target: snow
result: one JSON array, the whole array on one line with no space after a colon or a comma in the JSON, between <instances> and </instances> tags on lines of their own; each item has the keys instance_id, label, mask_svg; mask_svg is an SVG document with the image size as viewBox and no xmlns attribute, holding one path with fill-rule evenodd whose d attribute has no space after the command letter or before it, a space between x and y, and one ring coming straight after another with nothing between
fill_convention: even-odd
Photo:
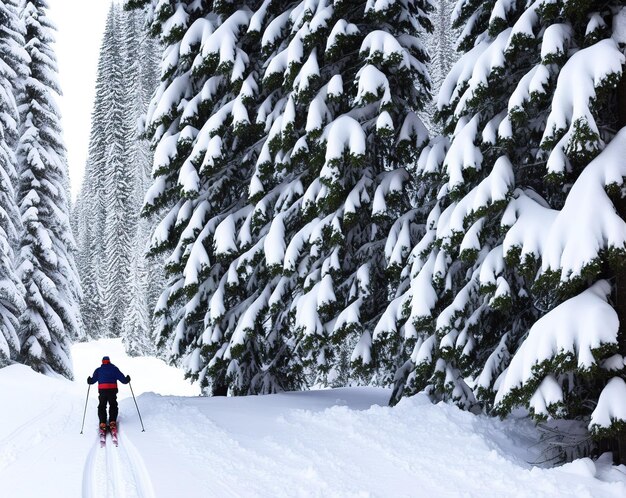
<instances>
[{"instance_id":1,"label":"snow","mask_svg":"<svg viewBox=\"0 0 626 498\"><path fill-rule=\"evenodd\" d=\"M402 61L398 65L398 67L411 67L411 57L407 50L403 48L398 39L391 34L380 30L375 30L368 34L364 39L360 48L361 53L369 52L366 60L371 61L375 60L379 57L386 61L390 59L394 56L401 57ZM417 65L420 63L416 61Z\"/></svg>"},{"instance_id":2,"label":"snow","mask_svg":"<svg viewBox=\"0 0 626 498\"><path fill-rule=\"evenodd\" d=\"M467 169L473 169L480 170L483 157L478 147L475 146L477 139L479 116L476 116L469 121L464 118L460 119L457 128L454 139L447 153L444 164L444 168L449 177L449 185L453 188L463 184L463 171Z\"/></svg>"},{"instance_id":3,"label":"snow","mask_svg":"<svg viewBox=\"0 0 626 498\"><path fill-rule=\"evenodd\" d=\"M534 32L539 20L538 10L544 6L545 2L544 0L536 0L532 5L521 14L511 30L509 38L505 50L509 50L510 47L514 40L520 37L534 39Z\"/></svg>"},{"instance_id":4,"label":"snow","mask_svg":"<svg viewBox=\"0 0 626 498\"><path fill-rule=\"evenodd\" d=\"M548 375L543 380L536 391L530 399L529 404L536 414L548 415L548 408L559 403L563 402L563 393L561 388L554 376Z\"/></svg>"},{"instance_id":5,"label":"snow","mask_svg":"<svg viewBox=\"0 0 626 498\"><path fill-rule=\"evenodd\" d=\"M341 158L345 149L348 149L351 155L356 156L363 156L365 153L366 145L365 134L360 124L354 119L344 114L328 125L323 134L323 139L327 140L326 151L326 165L330 162Z\"/></svg>"},{"instance_id":6,"label":"snow","mask_svg":"<svg viewBox=\"0 0 626 498\"><path fill-rule=\"evenodd\" d=\"M411 302L411 319L417 318L430 317L431 313L435 306L437 301L437 294L434 288L432 277L434 273L434 269L436 258L435 252L432 252L418 275L412 279L411 284L412 301Z\"/></svg>"},{"instance_id":7,"label":"snow","mask_svg":"<svg viewBox=\"0 0 626 498\"><path fill-rule=\"evenodd\" d=\"M442 215L437 230L438 239L450 238L456 233L463 233L466 217L486 207L505 200L508 193L514 182L513 167L507 156L502 156L496 161L490 174L478 185L474 188L457 204L451 204ZM451 147L450 152L457 149Z\"/></svg>"},{"instance_id":8,"label":"snow","mask_svg":"<svg viewBox=\"0 0 626 498\"><path fill-rule=\"evenodd\" d=\"M549 82L550 74L547 66L540 64L535 66L521 79L509 100L508 107L509 113L515 110L523 108L524 104L529 101L534 94L543 94ZM505 134L501 132L500 135L503 136L512 137L511 132ZM489 141L495 143L495 139ZM510 122L507 127L510 129Z\"/></svg>"},{"instance_id":9,"label":"snow","mask_svg":"<svg viewBox=\"0 0 626 498\"><path fill-rule=\"evenodd\" d=\"M343 93L343 80L341 74L335 74L329 81L327 87L327 94L329 98L336 98L340 97Z\"/></svg>"},{"instance_id":10,"label":"snow","mask_svg":"<svg viewBox=\"0 0 626 498\"><path fill-rule=\"evenodd\" d=\"M279 213L272 222L268 233L264 242L264 252L268 266L278 265L283 266L286 245L285 244L285 228L283 219L287 213Z\"/></svg>"},{"instance_id":11,"label":"snow","mask_svg":"<svg viewBox=\"0 0 626 498\"><path fill-rule=\"evenodd\" d=\"M554 139L559 131L567 130L567 134L559 141L576 151L588 144L567 144L574 131L574 127L581 122L588 125L593 133L598 134L598 130L591 109L591 104L596 98L596 89L606 83L606 79L613 75L621 76L622 66L626 59L612 39L606 39L579 51L570 57L562 69L559 75L551 106L551 111L545 126L545 130L542 140L542 144ZM548 161L548 171L562 173L566 167L566 162L563 155L563 147L559 144L554 149ZM578 84L574 86L567 84L575 78Z\"/></svg>"},{"instance_id":12,"label":"snow","mask_svg":"<svg viewBox=\"0 0 626 498\"><path fill-rule=\"evenodd\" d=\"M171 36L171 32L175 30L183 30L187 26L189 17L182 5L179 5L175 13L168 20L164 22L163 27L163 32L162 36L167 37Z\"/></svg>"},{"instance_id":13,"label":"snow","mask_svg":"<svg viewBox=\"0 0 626 498\"><path fill-rule=\"evenodd\" d=\"M372 212L374 215L385 214L387 213L386 199L390 194L401 192L405 183L409 180L409 176L406 170L402 169L398 169L393 171L382 173L380 183L376 189L372 206Z\"/></svg>"},{"instance_id":14,"label":"snow","mask_svg":"<svg viewBox=\"0 0 626 498\"><path fill-rule=\"evenodd\" d=\"M511 226L504 239L505 254L515 247L521 248L521 262L530 255L542 261L542 272L560 271L562 282L579 277L585 268L593 264L599 256L600 251L607 249L622 250L626 247L626 225L616 212L613 204L604 189L611 186L621 186L626 170L623 158L626 154L626 128L618 133L602 152L584 170L574 184L561 211L552 210L540 204L540 199L528 197L532 192L516 192L516 198L509 205L502 218L502 224Z\"/></svg>"},{"instance_id":15,"label":"snow","mask_svg":"<svg viewBox=\"0 0 626 498\"><path fill-rule=\"evenodd\" d=\"M140 496L153 498L183 496L187 498L287 496L486 496L567 496L618 497L626 494L624 467L612 467L605 456L594 462L586 458L555 468L534 467L529 462L542 460L538 431L525 419L502 420L469 414L447 404L432 405L424 394L404 399L394 408L386 406L391 391L378 388L348 388L232 398L197 397L197 387L186 385L180 372L153 358L127 358L118 339L75 345L73 351L77 382L44 376L18 364L0 370L0 402L15 409L0 412L0 478L3 496L60 498ZM84 379L106 354L131 377L146 430L144 434L127 386L120 386L120 447L99 448L96 432L96 396L91 392L83 436L79 434L86 392ZM37 479L33 479L33 466L37 466Z\"/></svg>"},{"instance_id":16,"label":"snow","mask_svg":"<svg viewBox=\"0 0 626 498\"><path fill-rule=\"evenodd\" d=\"M541 57L543 61L548 55L565 54L567 50L570 41L574 35L574 30L570 24L560 23L562 24L554 24L546 28L542 41L541 52Z\"/></svg>"},{"instance_id":17,"label":"snow","mask_svg":"<svg viewBox=\"0 0 626 498\"><path fill-rule=\"evenodd\" d=\"M617 336L619 325L618 315L606 299L612 288L606 280L600 280L582 293L564 302L538 320L531 328L526 338L515 354L499 385L495 400L496 404L501 403L512 390L525 384L536 375L537 365L559 354L572 355L579 369L587 369L596 363L592 351L604 345L617 343ZM555 400L553 382L539 388L549 397L545 400Z\"/></svg>"},{"instance_id":18,"label":"snow","mask_svg":"<svg viewBox=\"0 0 626 498\"><path fill-rule=\"evenodd\" d=\"M477 58L473 68L471 77L468 82L468 87L457 105L455 113L461 115L467 102L471 100L478 89L484 87L488 87L488 75L492 73L495 68L505 66L505 47L511 33L511 28L501 32L497 37ZM438 101L441 102L441 93Z\"/></svg>"},{"instance_id":19,"label":"snow","mask_svg":"<svg viewBox=\"0 0 626 498\"><path fill-rule=\"evenodd\" d=\"M202 57L206 58L219 54L219 66L229 62L236 64L238 58L237 55L241 55L241 51L236 49L238 34L244 26L246 29L252 15L249 10L238 10L232 14L213 32L205 31L202 43Z\"/></svg>"},{"instance_id":20,"label":"snow","mask_svg":"<svg viewBox=\"0 0 626 498\"><path fill-rule=\"evenodd\" d=\"M626 382L622 379L618 377L613 377L607 384L603 390L599 398L597 407L592 414L589 426L591 430L599 428L607 428L617 421L626 422Z\"/></svg>"},{"instance_id":21,"label":"snow","mask_svg":"<svg viewBox=\"0 0 626 498\"><path fill-rule=\"evenodd\" d=\"M235 238L236 233L235 218L231 213L217 226L213 239L216 253L219 254L228 254L237 250L237 244Z\"/></svg>"},{"instance_id":22,"label":"snow","mask_svg":"<svg viewBox=\"0 0 626 498\"><path fill-rule=\"evenodd\" d=\"M620 10L613 17L613 38L616 43L626 45L626 7L622 6Z\"/></svg>"},{"instance_id":23,"label":"snow","mask_svg":"<svg viewBox=\"0 0 626 498\"><path fill-rule=\"evenodd\" d=\"M356 78L358 81L358 90L355 99L355 103L360 104L364 104L375 99L381 98L381 103L386 103L390 102L391 98L390 86L387 78L385 74L373 65L367 64L358 72Z\"/></svg>"},{"instance_id":24,"label":"snow","mask_svg":"<svg viewBox=\"0 0 626 498\"><path fill-rule=\"evenodd\" d=\"M293 86L296 93L301 93L307 91L312 80L313 80L320 75L320 70L318 62L316 49L313 49L309 57L298 73L294 81Z\"/></svg>"},{"instance_id":25,"label":"snow","mask_svg":"<svg viewBox=\"0 0 626 498\"><path fill-rule=\"evenodd\" d=\"M329 34L326 46L326 52L334 48L339 43L340 37L351 36L357 35L359 31L357 26L351 23L348 23L345 19L340 19L334 26Z\"/></svg>"}]
</instances>

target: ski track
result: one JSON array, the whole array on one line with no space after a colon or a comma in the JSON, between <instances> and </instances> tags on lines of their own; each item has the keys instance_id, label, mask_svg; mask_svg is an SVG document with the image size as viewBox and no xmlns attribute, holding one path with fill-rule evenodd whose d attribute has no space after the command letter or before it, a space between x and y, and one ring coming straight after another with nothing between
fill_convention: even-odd
<instances>
[{"instance_id":1,"label":"ski track","mask_svg":"<svg viewBox=\"0 0 626 498\"><path fill-rule=\"evenodd\" d=\"M17 458L22 449L18 446L17 442L27 440L38 443L41 439L41 432L32 429L39 427L38 422L45 421L54 405L53 403L38 415L32 418L17 428L0 441L0 471L18 459ZM26 433L30 433L27 438L23 437Z\"/></svg>"},{"instance_id":2,"label":"ski track","mask_svg":"<svg viewBox=\"0 0 626 498\"><path fill-rule=\"evenodd\" d=\"M56 437L59 427L67 427L74 404L68 407L61 413L58 402L55 400L36 416L31 418L0 440L0 471L4 469L17 460L20 455L25 452L31 450L33 446L48 442ZM50 417L50 413L59 413L59 417ZM23 445L26 440L28 445Z\"/></svg>"},{"instance_id":3,"label":"ski track","mask_svg":"<svg viewBox=\"0 0 626 498\"><path fill-rule=\"evenodd\" d=\"M96 439L86 459L83 473L82 498L155 498L153 486L148 472L141 456L131 441L121 435L118 430L119 447L115 447L109 434L105 448L100 447L99 437Z\"/></svg>"}]
</instances>

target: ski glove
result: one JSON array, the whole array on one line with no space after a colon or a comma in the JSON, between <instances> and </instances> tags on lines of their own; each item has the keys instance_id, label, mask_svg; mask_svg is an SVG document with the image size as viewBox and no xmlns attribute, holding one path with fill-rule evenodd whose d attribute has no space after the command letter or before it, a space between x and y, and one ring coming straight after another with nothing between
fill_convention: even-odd
<instances>
[{"instance_id":1,"label":"ski glove","mask_svg":"<svg viewBox=\"0 0 626 498\"><path fill-rule=\"evenodd\" d=\"M126 377L126 381L129 382L131 381L131 378L128 374Z\"/></svg>"},{"instance_id":2,"label":"ski glove","mask_svg":"<svg viewBox=\"0 0 626 498\"><path fill-rule=\"evenodd\" d=\"M87 381L88 384L92 384L92 380L91 376L88 376Z\"/></svg>"}]
</instances>

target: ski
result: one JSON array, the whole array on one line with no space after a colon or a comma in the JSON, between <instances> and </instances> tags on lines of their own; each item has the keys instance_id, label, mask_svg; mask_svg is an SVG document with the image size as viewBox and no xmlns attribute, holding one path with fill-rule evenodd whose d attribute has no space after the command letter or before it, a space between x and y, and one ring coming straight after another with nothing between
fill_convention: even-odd
<instances>
[{"instance_id":1,"label":"ski","mask_svg":"<svg viewBox=\"0 0 626 498\"><path fill-rule=\"evenodd\" d=\"M99 433L100 447L105 447L106 443L106 429L99 429Z\"/></svg>"},{"instance_id":2,"label":"ski","mask_svg":"<svg viewBox=\"0 0 626 498\"><path fill-rule=\"evenodd\" d=\"M114 445L117 447L118 445L118 430L117 426L114 426L109 428L111 433L111 437Z\"/></svg>"}]
</instances>

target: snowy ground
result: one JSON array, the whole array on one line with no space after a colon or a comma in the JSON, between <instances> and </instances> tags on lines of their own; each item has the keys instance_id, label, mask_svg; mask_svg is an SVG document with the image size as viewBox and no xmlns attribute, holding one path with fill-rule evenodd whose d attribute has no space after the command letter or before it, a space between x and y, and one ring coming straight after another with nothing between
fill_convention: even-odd
<instances>
[{"instance_id":1,"label":"snowy ground","mask_svg":"<svg viewBox=\"0 0 626 498\"><path fill-rule=\"evenodd\" d=\"M531 424L477 417L446 405L433 405L420 395L403 401L393 409L385 406L389 391L368 388L331 390L245 398L199 398L196 387L187 385L179 372L154 359L125 357L118 340L78 345L73 349L77 383L43 377L18 364L0 371L0 496L8 498L138 497L153 498L321 496L356 497L457 497L511 496L626 497L626 469L584 459L554 469L533 468L528 462L540 458L536 432ZM98 448L96 433L96 394L91 393L84 436L79 434L86 391L85 379L105 353L131 377L147 431L142 433L133 401L126 386L120 388L120 447Z\"/></svg>"}]
</instances>

